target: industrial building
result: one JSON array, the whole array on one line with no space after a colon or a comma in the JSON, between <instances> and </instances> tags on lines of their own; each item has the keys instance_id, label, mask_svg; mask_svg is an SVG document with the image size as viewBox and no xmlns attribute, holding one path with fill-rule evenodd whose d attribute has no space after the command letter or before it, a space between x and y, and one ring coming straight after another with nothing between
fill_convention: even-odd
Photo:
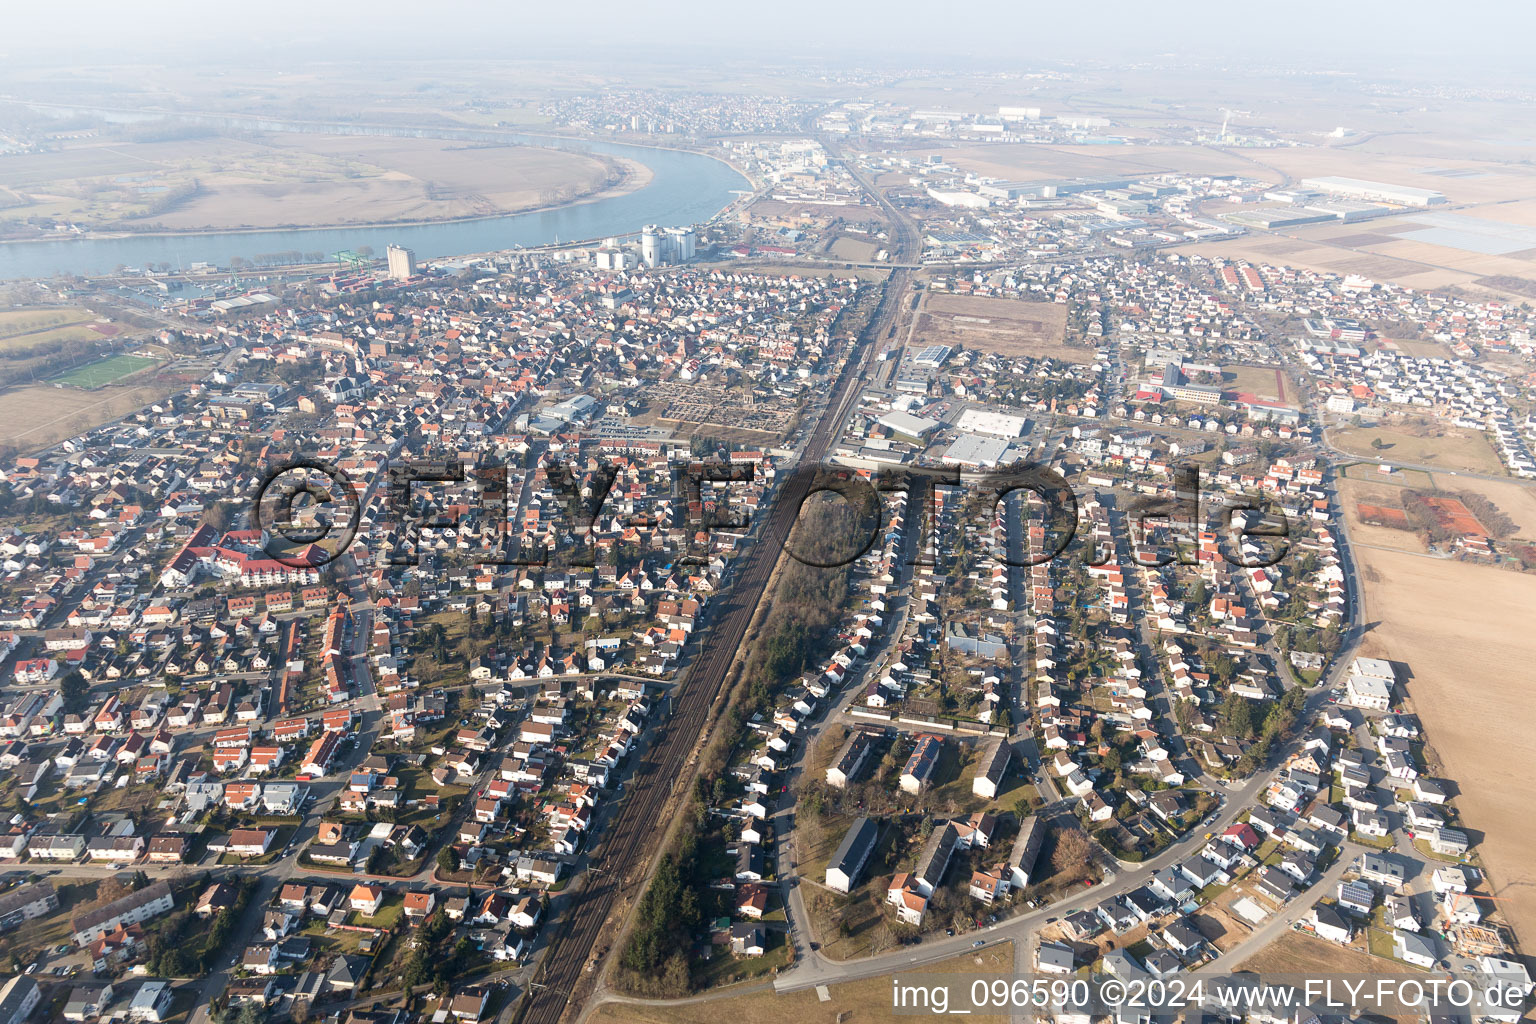
<instances>
[{"instance_id":1,"label":"industrial building","mask_svg":"<svg viewBox=\"0 0 1536 1024\"><path fill-rule=\"evenodd\" d=\"M991 205L989 199L976 193L959 190L946 190L930 187L925 191L930 198L946 206L974 209L984 209Z\"/></svg>"},{"instance_id":2,"label":"industrial building","mask_svg":"<svg viewBox=\"0 0 1536 1024\"><path fill-rule=\"evenodd\" d=\"M1017 438L1023 434L1027 426L1027 420L1023 417L981 409L972 408L965 411L956 422L956 430L963 433L977 433L990 434L1007 438Z\"/></svg>"},{"instance_id":3,"label":"industrial building","mask_svg":"<svg viewBox=\"0 0 1536 1024\"><path fill-rule=\"evenodd\" d=\"M596 402L590 396L579 394L545 409L527 423L524 428L546 435L562 430L572 422L583 421L591 417L596 409Z\"/></svg>"},{"instance_id":4,"label":"industrial building","mask_svg":"<svg viewBox=\"0 0 1536 1024\"><path fill-rule=\"evenodd\" d=\"M411 249L391 244L387 248L387 259L388 275L392 280L403 281L415 276L417 272L415 254Z\"/></svg>"},{"instance_id":5,"label":"industrial building","mask_svg":"<svg viewBox=\"0 0 1536 1024\"><path fill-rule=\"evenodd\" d=\"M951 355L953 350L951 346L939 344L924 346L911 360L913 365L936 369L941 368Z\"/></svg>"},{"instance_id":6,"label":"industrial building","mask_svg":"<svg viewBox=\"0 0 1536 1024\"><path fill-rule=\"evenodd\" d=\"M641 259L647 266L672 265L690 261L696 256L696 238L693 226L660 228L656 225L646 225L641 234Z\"/></svg>"},{"instance_id":7,"label":"industrial building","mask_svg":"<svg viewBox=\"0 0 1536 1024\"><path fill-rule=\"evenodd\" d=\"M1350 199L1391 203L1398 205L1421 207L1446 203L1447 199L1442 192L1348 177L1327 176L1303 179L1299 184L1301 188L1308 189Z\"/></svg>"},{"instance_id":8,"label":"industrial building","mask_svg":"<svg viewBox=\"0 0 1536 1024\"><path fill-rule=\"evenodd\" d=\"M1295 207L1267 207L1221 214L1221 219L1245 227L1254 227L1268 230L1283 227L1297 226L1314 223L1320 223L1337 219L1333 214L1304 209L1298 212Z\"/></svg>"},{"instance_id":9,"label":"industrial building","mask_svg":"<svg viewBox=\"0 0 1536 1024\"><path fill-rule=\"evenodd\" d=\"M943 459L946 463L974 469L993 468L1006 462L1010 446L1006 439L969 434L960 435L948 448L943 455Z\"/></svg>"},{"instance_id":10,"label":"industrial building","mask_svg":"<svg viewBox=\"0 0 1536 1024\"><path fill-rule=\"evenodd\" d=\"M941 426L940 421L899 411L893 411L883 415L877 420L878 424L900 435L920 441L924 440Z\"/></svg>"},{"instance_id":11,"label":"industrial building","mask_svg":"<svg viewBox=\"0 0 1536 1024\"><path fill-rule=\"evenodd\" d=\"M595 252L595 265L600 270L625 271L632 268L633 262L629 253L622 249L612 246L604 246Z\"/></svg>"}]
</instances>

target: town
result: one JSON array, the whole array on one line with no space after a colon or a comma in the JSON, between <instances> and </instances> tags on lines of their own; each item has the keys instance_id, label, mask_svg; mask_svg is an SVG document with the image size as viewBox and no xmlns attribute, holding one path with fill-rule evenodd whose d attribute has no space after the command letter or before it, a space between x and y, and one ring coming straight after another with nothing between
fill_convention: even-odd
<instances>
[{"instance_id":1,"label":"town","mask_svg":"<svg viewBox=\"0 0 1536 1024\"><path fill-rule=\"evenodd\" d=\"M1536 311L1515 297L1287 263L1289 230L1375 232L1476 251L1496 223L1453 175L1440 190L1343 173L1266 174L1249 162L1324 147L1234 116L1136 141L1133 124L1030 104L961 110L904 104L870 84L875 100L636 88L546 96L536 111L558 130L620 143L658 136L733 167L748 180L711 219L438 258L408 247L274 255L265 266L132 267L7 285L0 343L87 322L112 328L59 354L0 353L47 402L138 389L121 409L71 412L58 437L12 432L0 460L0 1023L145 1020L159 1024L553 1022L584 1008L607 1022L650 1000L816 997L916 966L1125 980L1313 970L1454 977L1531 988L1515 865L1457 757L1478 739L1441 724L1433 665L1383 641L1380 552L1523 584L1536 569L1528 480L1536 479ZM962 158L974 147L1174 147L1211 152L1211 167L1001 175Z\"/></svg>"}]
</instances>

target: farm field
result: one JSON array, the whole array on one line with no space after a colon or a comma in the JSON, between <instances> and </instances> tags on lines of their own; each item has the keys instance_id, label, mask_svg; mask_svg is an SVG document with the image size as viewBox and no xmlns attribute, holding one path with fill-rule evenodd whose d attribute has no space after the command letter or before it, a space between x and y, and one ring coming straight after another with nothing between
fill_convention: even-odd
<instances>
[{"instance_id":1,"label":"farm field","mask_svg":"<svg viewBox=\"0 0 1536 1024\"><path fill-rule=\"evenodd\" d=\"M1491 878L1491 893L1504 899L1500 906L1524 941L1536 934L1536 864L1528 854L1536 840L1536 817L1509 812L1536 802L1536 737L1528 727L1533 703L1530 666L1536 662L1536 633L1530 629L1530 609L1536 606L1536 577L1482 566L1402 552L1363 548L1357 554L1364 579L1367 621L1372 623L1360 653L1393 660L1406 687L1410 706L1425 725L1428 742L1455 786L1456 804Z\"/></svg>"},{"instance_id":2,"label":"farm field","mask_svg":"<svg viewBox=\"0 0 1536 1024\"><path fill-rule=\"evenodd\" d=\"M1442 428L1439 436L1422 436L1415 427L1383 425L1339 428L1329 431L1329 439L1334 446L1349 453L1367 458L1385 459L1392 462L1427 466L1439 469L1465 471L1494 475L1505 475L1504 467L1480 431L1450 427ZM1378 437L1386 447L1378 449L1372 448L1372 441Z\"/></svg>"},{"instance_id":3,"label":"farm field","mask_svg":"<svg viewBox=\"0 0 1536 1024\"><path fill-rule=\"evenodd\" d=\"M75 369L52 379L56 382L92 390L106 385L156 364L156 360L146 357L127 355L117 355Z\"/></svg>"},{"instance_id":4,"label":"farm field","mask_svg":"<svg viewBox=\"0 0 1536 1024\"><path fill-rule=\"evenodd\" d=\"M32 308L0 311L0 342L10 343L12 339L88 322L95 318L83 309L68 307L57 308Z\"/></svg>"},{"instance_id":5,"label":"farm field","mask_svg":"<svg viewBox=\"0 0 1536 1024\"><path fill-rule=\"evenodd\" d=\"M1461 287L1513 298L1518 296L1509 290L1477 284L1479 278L1487 275L1479 270L1470 272L1432 266L1372 253L1333 246L1320 241L1296 239L1273 234L1253 233L1235 239L1203 242L1187 247L1186 251L1208 257L1275 265L1327 273L1358 274L1373 280L1429 289Z\"/></svg>"},{"instance_id":6,"label":"farm field","mask_svg":"<svg viewBox=\"0 0 1536 1024\"><path fill-rule=\"evenodd\" d=\"M1536 250L1484 252L1458 247L1453 237L1425 230L1441 212L1410 209L1361 223L1319 223L1206 242L1190 248L1202 254L1364 277L1422 288L1462 287L1514 298L1522 287L1536 287ZM1370 147L1311 147L1268 152L1255 160L1271 173L1282 173L1294 181L1307 177L1333 175L1355 177L1441 191L1453 204L1466 204L1449 217L1500 222L1508 232L1532 223L1531 199L1536 193L1536 180L1526 166L1497 160L1457 159L1454 174L1445 174L1447 154L1388 152Z\"/></svg>"},{"instance_id":7,"label":"farm field","mask_svg":"<svg viewBox=\"0 0 1536 1024\"><path fill-rule=\"evenodd\" d=\"M91 391L40 385L15 388L0 393L0 444L12 444L24 451L36 450L126 415L162 398L172 390L172 386L155 384L132 387L110 386Z\"/></svg>"},{"instance_id":8,"label":"farm field","mask_svg":"<svg viewBox=\"0 0 1536 1024\"><path fill-rule=\"evenodd\" d=\"M209 137L150 142L92 139L52 152L17 155L0 168L0 231L19 229L25 217L49 217L68 220L87 228L117 225L158 228L169 231L435 220L499 214L574 201L611 189L625 191L643 186L651 173L638 163L540 147L479 145L428 139L271 134L235 138Z\"/></svg>"},{"instance_id":9,"label":"farm field","mask_svg":"<svg viewBox=\"0 0 1536 1024\"><path fill-rule=\"evenodd\" d=\"M842 1019L851 1022L908 1021L911 1015L898 1015L891 1010L891 974L827 986L830 1000L821 1002L814 988L779 994L769 988L743 993L734 997L690 1003L640 1003L606 1002L586 1017L589 1024L716 1024L723 1020L741 1020L761 1024L834 1024ZM1001 942L973 954L965 954L917 969L922 973L977 973L993 975L1011 975L1014 968L1013 942ZM1008 1016L975 1016L974 1021L1007 1021Z\"/></svg>"},{"instance_id":10,"label":"farm field","mask_svg":"<svg viewBox=\"0 0 1536 1024\"><path fill-rule=\"evenodd\" d=\"M926 343L948 344L1011 356L1051 357L1074 363L1092 363L1096 350L1082 346L1069 346L1064 343L1066 308L1064 304L930 293L925 298L919 312L916 335Z\"/></svg>"}]
</instances>

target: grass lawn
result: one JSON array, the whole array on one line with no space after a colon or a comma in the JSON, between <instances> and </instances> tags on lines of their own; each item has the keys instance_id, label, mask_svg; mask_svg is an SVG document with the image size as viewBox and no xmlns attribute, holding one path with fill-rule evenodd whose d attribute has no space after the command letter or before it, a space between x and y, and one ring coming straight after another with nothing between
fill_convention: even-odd
<instances>
[{"instance_id":1,"label":"grass lawn","mask_svg":"<svg viewBox=\"0 0 1536 1024\"><path fill-rule=\"evenodd\" d=\"M1442 432L1437 436L1419 436L1410 428L1382 426L1363 426L1330 431L1330 439L1340 449L1359 456L1444 469L1471 471L1492 475L1505 475L1506 471L1482 432L1468 429L1433 428ZM1379 438L1384 445L1380 448L1372 448L1372 441Z\"/></svg>"},{"instance_id":2,"label":"grass lawn","mask_svg":"<svg viewBox=\"0 0 1536 1024\"><path fill-rule=\"evenodd\" d=\"M1250 393L1262 398L1280 399L1279 382L1276 368L1235 364L1221 366L1223 380L1222 385L1225 389ZM1293 387L1287 380L1285 397L1290 400Z\"/></svg>"},{"instance_id":3,"label":"grass lawn","mask_svg":"<svg viewBox=\"0 0 1536 1024\"><path fill-rule=\"evenodd\" d=\"M353 915L352 923L387 931L394 927L399 921L403 913L403 899L392 899L386 901L377 914L371 917L357 913Z\"/></svg>"},{"instance_id":4,"label":"grass lawn","mask_svg":"<svg viewBox=\"0 0 1536 1024\"><path fill-rule=\"evenodd\" d=\"M981 758L981 745L977 743L962 743L947 735L939 761L934 770L934 785L918 799L923 808L942 809L952 803L959 807L962 814L979 810L988 805L987 801L973 794L972 785L976 762Z\"/></svg>"},{"instance_id":5,"label":"grass lawn","mask_svg":"<svg viewBox=\"0 0 1536 1024\"><path fill-rule=\"evenodd\" d=\"M57 383L68 384L89 390L101 387L156 364L156 360L138 356L118 355L73 370L52 379Z\"/></svg>"},{"instance_id":6,"label":"grass lawn","mask_svg":"<svg viewBox=\"0 0 1536 1024\"><path fill-rule=\"evenodd\" d=\"M1238 970L1258 973L1335 974L1351 973L1368 974L1390 973L1395 965L1394 961L1380 959L1359 948L1342 946L1304 933L1287 932L1238 965Z\"/></svg>"},{"instance_id":7,"label":"grass lawn","mask_svg":"<svg viewBox=\"0 0 1536 1024\"><path fill-rule=\"evenodd\" d=\"M1381 850L1390 850L1396 845L1392 837L1377 837L1365 835L1351 830L1350 840L1359 844Z\"/></svg>"},{"instance_id":8,"label":"grass lawn","mask_svg":"<svg viewBox=\"0 0 1536 1024\"><path fill-rule=\"evenodd\" d=\"M783 932L769 931L766 936L766 951L762 957L743 957L731 953L729 945L715 947L712 959L696 964L693 982L698 989L705 989L759 979L773 974L775 970L790 963L790 947Z\"/></svg>"},{"instance_id":9,"label":"grass lawn","mask_svg":"<svg viewBox=\"0 0 1536 1024\"><path fill-rule=\"evenodd\" d=\"M1372 955L1416 971L1422 971L1426 969L1397 958L1394 953L1395 945L1393 928L1385 927L1378 927L1373 925L1367 928L1369 950Z\"/></svg>"},{"instance_id":10,"label":"grass lawn","mask_svg":"<svg viewBox=\"0 0 1536 1024\"><path fill-rule=\"evenodd\" d=\"M1461 864L1465 862L1465 858L1437 853L1432 850L1428 842L1422 839L1416 838L1412 841L1415 850L1427 859L1447 864Z\"/></svg>"},{"instance_id":11,"label":"grass lawn","mask_svg":"<svg viewBox=\"0 0 1536 1024\"><path fill-rule=\"evenodd\" d=\"M57 880L55 884L60 903L60 909L46 916L27 921L0 935L0 963L8 964L12 953L20 953L24 961L30 961L43 951L72 940L71 915L87 908L96 899L97 881L86 882Z\"/></svg>"}]
</instances>

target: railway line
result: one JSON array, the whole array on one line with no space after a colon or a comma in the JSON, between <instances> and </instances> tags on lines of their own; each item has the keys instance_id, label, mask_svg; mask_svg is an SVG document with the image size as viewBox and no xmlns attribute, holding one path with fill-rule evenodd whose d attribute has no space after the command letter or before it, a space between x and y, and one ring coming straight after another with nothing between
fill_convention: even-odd
<instances>
[{"instance_id":1,"label":"railway line","mask_svg":"<svg viewBox=\"0 0 1536 1024\"><path fill-rule=\"evenodd\" d=\"M651 840L666 832L659 820L676 784L690 779L689 759L703 733L709 714L725 689L725 681L810 486L810 474L792 473L777 496L760 539L741 556L745 562L717 612L718 616L674 697L672 718L647 749L631 780L629 792L592 851L597 870L586 872L586 884L566 910L542 959L540 972L517 1018L518 1024L556 1024L572 1003L572 994L591 960L617 896L627 887L644 881L639 875L648 865ZM897 270L887 281L879 305L834 384L833 397L803 449L803 465L820 463L838 436L853 406L879 340L899 315L901 296L906 293L907 271Z\"/></svg>"},{"instance_id":2,"label":"railway line","mask_svg":"<svg viewBox=\"0 0 1536 1024\"><path fill-rule=\"evenodd\" d=\"M630 885L643 884L653 841L666 833L659 819L677 784L691 782L690 757L702 738L711 710L724 693L725 681L812 483L810 473L791 473L773 500L769 518L758 540L741 557L744 562L726 594L721 596L716 619L674 695L672 716L647 748L629 784L629 791L591 851L592 869L552 935L537 976L516 1018L516 1024L557 1024L571 1009L579 1009L576 991L589 965L599 967L608 946L594 955L617 897ZM876 311L863 331L833 385L832 396L802 450L802 467L822 463L855 405L875 355L899 319L913 271L898 266L886 280ZM849 163L850 170L887 213L892 229L892 261L918 255L920 242L915 226Z\"/></svg>"}]
</instances>

